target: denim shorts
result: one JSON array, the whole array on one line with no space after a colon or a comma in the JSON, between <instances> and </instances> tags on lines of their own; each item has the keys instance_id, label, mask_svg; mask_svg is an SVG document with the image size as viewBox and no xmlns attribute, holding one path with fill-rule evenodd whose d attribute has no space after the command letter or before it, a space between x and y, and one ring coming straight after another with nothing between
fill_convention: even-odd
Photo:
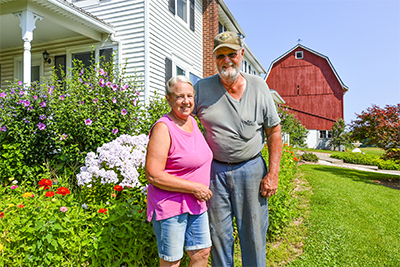
<instances>
[{"instance_id":1,"label":"denim shorts","mask_svg":"<svg viewBox=\"0 0 400 267\"><path fill-rule=\"evenodd\" d=\"M159 257L166 261L171 262L179 260L183 257L183 250L184 246L187 251L195 250L199 250L211 247L211 241L208 216L207 211L199 215L193 215L186 213L162 220L156 221L154 215L152 220L153 224L153 230L156 236L159 255Z\"/></svg>"}]
</instances>

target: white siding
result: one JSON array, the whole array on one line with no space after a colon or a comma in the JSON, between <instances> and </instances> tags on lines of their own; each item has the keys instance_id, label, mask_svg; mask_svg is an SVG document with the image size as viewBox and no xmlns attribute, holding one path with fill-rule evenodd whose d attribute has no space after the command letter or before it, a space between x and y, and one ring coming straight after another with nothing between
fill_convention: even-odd
<instances>
[{"instance_id":1,"label":"white siding","mask_svg":"<svg viewBox=\"0 0 400 267\"><path fill-rule=\"evenodd\" d=\"M202 59L203 55L202 32L202 2L198 0L195 1L195 31L193 32L181 19L170 12L168 6L168 0L151 0L149 6L149 68L149 86L148 88L150 95L157 91L163 95L165 87L165 58L167 57L173 61L173 67L177 64L186 70L201 78L203 72Z\"/></svg>"},{"instance_id":2,"label":"white siding","mask_svg":"<svg viewBox=\"0 0 400 267\"><path fill-rule=\"evenodd\" d=\"M120 41L121 55L121 59L120 63L124 64L127 63L126 68L127 75L136 75L139 77L138 82L139 84L144 83L145 65L145 0L111 0L109 1L101 1L100 4L89 6L82 6L82 8L99 18L112 25L116 31L115 38Z\"/></svg>"}]
</instances>

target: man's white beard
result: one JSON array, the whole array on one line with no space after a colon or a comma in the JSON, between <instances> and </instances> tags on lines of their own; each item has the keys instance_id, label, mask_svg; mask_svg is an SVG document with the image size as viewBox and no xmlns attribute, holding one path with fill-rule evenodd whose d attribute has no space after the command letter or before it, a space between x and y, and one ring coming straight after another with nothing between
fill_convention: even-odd
<instances>
[{"instance_id":1,"label":"man's white beard","mask_svg":"<svg viewBox=\"0 0 400 267\"><path fill-rule=\"evenodd\" d=\"M230 84L231 84L236 81L240 73L240 68L236 65L234 63L230 63L232 64L228 65L233 67L232 70L224 70L222 65L221 68L221 69L217 67L219 73L222 80L227 83Z\"/></svg>"}]
</instances>

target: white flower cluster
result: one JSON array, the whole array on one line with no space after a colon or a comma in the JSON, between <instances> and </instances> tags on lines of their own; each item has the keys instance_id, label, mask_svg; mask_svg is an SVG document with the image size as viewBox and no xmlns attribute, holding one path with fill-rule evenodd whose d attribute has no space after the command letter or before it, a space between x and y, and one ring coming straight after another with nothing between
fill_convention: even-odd
<instances>
[{"instance_id":1,"label":"white flower cluster","mask_svg":"<svg viewBox=\"0 0 400 267\"><path fill-rule=\"evenodd\" d=\"M138 179L139 175L137 168L145 165L146 150L148 141L148 137L143 134L138 136L124 135L119 136L118 138L109 143L107 143L97 149L97 154L93 152L88 153L85 160L85 166L81 167L81 171L77 176L79 186L84 186L91 187L92 183L96 182L96 179L100 179L101 184L118 184L123 187L127 186L132 187L140 187L141 185ZM123 179L119 184L118 174L113 170L118 170Z\"/></svg>"}]
</instances>

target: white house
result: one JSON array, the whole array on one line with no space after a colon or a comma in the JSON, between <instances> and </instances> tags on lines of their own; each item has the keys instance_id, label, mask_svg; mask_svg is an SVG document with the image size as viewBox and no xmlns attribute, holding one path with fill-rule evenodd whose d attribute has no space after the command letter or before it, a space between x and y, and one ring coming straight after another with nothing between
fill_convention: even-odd
<instances>
[{"instance_id":1,"label":"white house","mask_svg":"<svg viewBox=\"0 0 400 267\"><path fill-rule=\"evenodd\" d=\"M223 0L69 0L0 0L0 87L6 86L8 81L21 80L25 85L33 81L43 81L43 77L50 78L52 66L61 66L66 71L71 67L74 57L85 62L91 57L92 46L94 48L96 60L103 54L107 58L114 52L118 63L127 63L126 71L128 75L137 74L142 88L141 101L148 101L150 96L156 91L164 93L165 83L170 77L179 74L186 75L193 82L216 73L212 50L214 36L220 32L228 30L237 32L245 38L245 34ZM259 75L267 72L244 41L245 55L242 71ZM273 92L275 101L281 99L278 94Z\"/></svg>"}]
</instances>

